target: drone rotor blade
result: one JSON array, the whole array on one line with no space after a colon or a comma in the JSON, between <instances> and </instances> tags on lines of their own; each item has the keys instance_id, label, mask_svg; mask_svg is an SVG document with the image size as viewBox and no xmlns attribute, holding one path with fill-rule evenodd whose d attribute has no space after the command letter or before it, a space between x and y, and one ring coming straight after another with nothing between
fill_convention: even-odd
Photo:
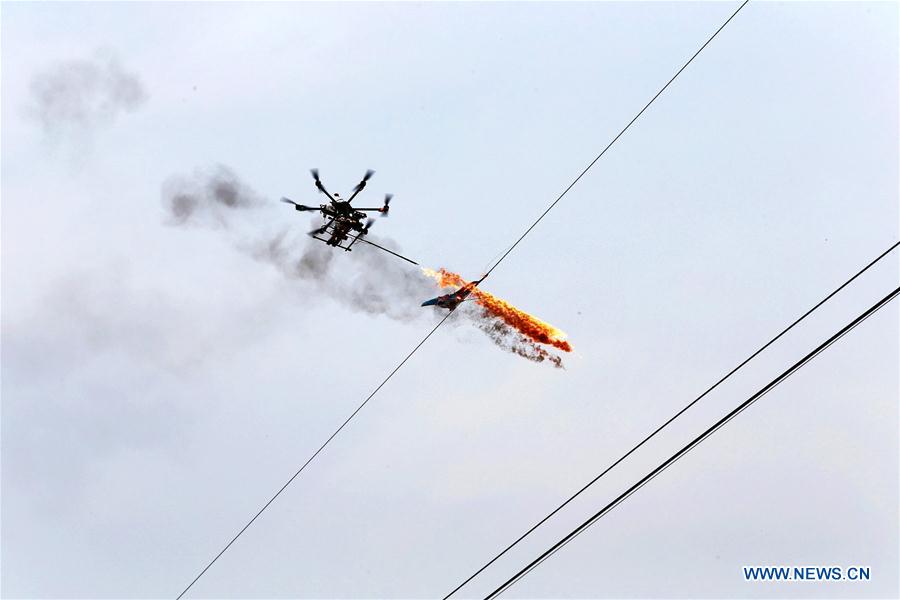
<instances>
[{"instance_id":1,"label":"drone rotor blade","mask_svg":"<svg viewBox=\"0 0 900 600\"><path fill-rule=\"evenodd\" d=\"M319 189L320 192L324 192L324 188L321 182L318 169L313 167L310 171L314 179L315 186Z\"/></svg>"},{"instance_id":2,"label":"drone rotor blade","mask_svg":"<svg viewBox=\"0 0 900 600\"><path fill-rule=\"evenodd\" d=\"M301 211L315 211L320 209L316 207L312 207L300 204L294 201L284 197L283 196L280 200L285 203L288 203L294 206L296 210Z\"/></svg>"},{"instance_id":3,"label":"drone rotor blade","mask_svg":"<svg viewBox=\"0 0 900 600\"><path fill-rule=\"evenodd\" d=\"M366 186L368 181L374 174L373 170L369 169L366 172L362 180L354 187L351 195L347 201L352 202L359 192L361 192Z\"/></svg>"},{"instance_id":4,"label":"drone rotor blade","mask_svg":"<svg viewBox=\"0 0 900 600\"><path fill-rule=\"evenodd\" d=\"M362 180L355 187L353 191L357 193L363 189L366 185L369 179L373 176L375 172L369 168L366 172Z\"/></svg>"},{"instance_id":5,"label":"drone rotor blade","mask_svg":"<svg viewBox=\"0 0 900 600\"><path fill-rule=\"evenodd\" d=\"M313 177L316 188L322 193L326 194L333 202L335 200L330 193L326 189L322 183L320 179L319 172L317 168L315 168L310 170Z\"/></svg>"},{"instance_id":6,"label":"drone rotor blade","mask_svg":"<svg viewBox=\"0 0 900 600\"><path fill-rule=\"evenodd\" d=\"M390 202L394 194L386 194L385 196L384 205L381 210L382 216L388 216Z\"/></svg>"}]
</instances>

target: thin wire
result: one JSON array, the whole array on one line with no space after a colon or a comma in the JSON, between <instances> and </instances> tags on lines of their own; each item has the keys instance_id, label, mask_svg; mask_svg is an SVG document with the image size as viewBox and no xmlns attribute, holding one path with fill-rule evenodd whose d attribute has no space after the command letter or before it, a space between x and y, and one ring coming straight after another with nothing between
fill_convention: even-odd
<instances>
[{"instance_id":1,"label":"thin wire","mask_svg":"<svg viewBox=\"0 0 900 600\"><path fill-rule=\"evenodd\" d=\"M406 257L384 247L378 244L358 236L355 239L363 242L367 244L371 245L397 257L414 265L418 266L420 264Z\"/></svg>"},{"instance_id":2,"label":"thin wire","mask_svg":"<svg viewBox=\"0 0 900 600\"><path fill-rule=\"evenodd\" d=\"M899 240L873 260L776 335L707 389L634 446L556 508L539 521L450 592L443 598L446 600L504 555L604 476L641 447L744 366L778 340L830 299L868 270L900 245Z\"/></svg>"},{"instance_id":3,"label":"thin wire","mask_svg":"<svg viewBox=\"0 0 900 600\"><path fill-rule=\"evenodd\" d=\"M388 375L319 448L287 481L237 533L225 546L203 569L177 597L176 600L180 600L188 591L228 549L299 475L360 411L393 376L419 349L454 312L450 310L437 324Z\"/></svg>"},{"instance_id":4,"label":"thin wire","mask_svg":"<svg viewBox=\"0 0 900 600\"><path fill-rule=\"evenodd\" d=\"M890 293L790 367L785 371L686 445L571 532L519 571L487 596L484 600L489 600L498 596L535 568L627 498L677 461L707 438L822 352L883 307L900 293L900 286Z\"/></svg>"},{"instance_id":5,"label":"thin wire","mask_svg":"<svg viewBox=\"0 0 900 600\"><path fill-rule=\"evenodd\" d=\"M748 4L749 0L745 0L735 11L690 58L613 139L572 182L556 199L513 244L487 272L485 277L491 273L533 229L600 159L631 126L647 109L713 40L738 13Z\"/></svg>"}]
</instances>

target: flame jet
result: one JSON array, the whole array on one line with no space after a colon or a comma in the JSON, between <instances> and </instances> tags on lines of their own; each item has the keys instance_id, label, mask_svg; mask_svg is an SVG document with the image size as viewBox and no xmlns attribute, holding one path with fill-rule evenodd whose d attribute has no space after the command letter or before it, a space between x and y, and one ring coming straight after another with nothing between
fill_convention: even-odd
<instances>
[{"instance_id":1,"label":"flame jet","mask_svg":"<svg viewBox=\"0 0 900 600\"><path fill-rule=\"evenodd\" d=\"M422 272L433 280L442 288L458 288L455 292L426 301L423 306L435 305L452 311L472 294L476 303L484 309L484 315L490 318L498 318L533 342L553 346L565 352L571 352L572 348L564 332L477 287L484 278L468 283L457 274L443 269L436 271L423 267Z\"/></svg>"}]
</instances>

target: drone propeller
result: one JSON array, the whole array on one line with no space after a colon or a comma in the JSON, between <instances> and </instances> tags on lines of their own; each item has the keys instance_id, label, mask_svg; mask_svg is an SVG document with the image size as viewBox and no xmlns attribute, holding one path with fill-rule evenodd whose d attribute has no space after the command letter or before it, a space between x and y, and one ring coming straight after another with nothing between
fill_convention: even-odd
<instances>
[{"instance_id":1,"label":"drone propeller","mask_svg":"<svg viewBox=\"0 0 900 600\"><path fill-rule=\"evenodd\" d=\"M328 229L328 225L326 224L321 227L308 232L308 235L313 236L324 234L327 230Z\"/></svg>"},{"instance_id":2,"label":"drone propeller","mask_svg":"<svg viewBox=\"0 0 900 600\"><path fill-rule=\"evenodd\" d=\"M385 196L384 205L381 210L381 216L385 217L388 216L389 210L389 205L392 198L394 194L386 194Z\"/></svg>"},{"instance_id":3,"label":"drone propeller","mask_svg":"<svg viewBox=\"0 0 900 600\"><path fill-rule=\"evenodd\" d=\"M366 171L366 172L362 180L354 187L352 193L346 202L352 202L355 198L366 186L369 179L374 175L374 171L370 169Z\"/></svg>"},{"instance_id":4,"label":"drone propeller","mask_svg":"<svg viewBox=\"0 0 900 600\"><path fill-rule=\"evenodd\" d=\"M295 207L296 210L301 211L308 211L319 210L318 208L306 206L295 202L283 196L280 200L283 202L291 204Z\"/></svg>"},{"instance_id":5,"label":"drone propeller","mask_svg":"<svg viewBox=\"0 0 900 600\"><path fill-rule=\"evenodd\" d=\"M314 179L315 184L316 188L321 192L319 193L325 193L329 198L333 200L330 193L325 189L321 181L319 176L319 172L317 168L310 169L310 171Z\"/></svg>"},{"instance_id":6,"label":"drone propeller","mask_svg":"<svg viewBox=\"0 0 900 600\"><path fill-rule=\"evenodd\" d=\"M368 180L373 176L375 172L369 168L366 172L362 180L356 185L354 189L354 193L357 193L363 189L366 185Z\"/></svg>"},{"instance_id":7,"label":"drone propeller","mask_svg":"<svg viewBox=\"0 0 900 600\"><path fill-rule=\"evenodd\" d=\"M366 223L364 227L362 228L361 233L363 235L367 234L371 226L374 224L375 220L371 218L369 218Z\"/></svg>"}]
</instances>

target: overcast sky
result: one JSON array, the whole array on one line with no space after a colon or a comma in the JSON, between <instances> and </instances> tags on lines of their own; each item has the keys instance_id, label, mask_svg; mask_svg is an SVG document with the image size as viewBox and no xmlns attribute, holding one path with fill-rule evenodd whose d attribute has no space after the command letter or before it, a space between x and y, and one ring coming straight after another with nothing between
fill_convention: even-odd
<instances>
[{"instance_id":1,"label":"overcast sky","mask_svg":"<svg viewBox=\"0 0 900 600\"><path fill-rule=\"evenodd\" d=\"M310 221L276 199L318 202L307 169L318 166L328 187L346 194L368 167L378 171L363 196L371 202L393 192L392 214L372 231L423 264L477 276L530 224L738 5L731 3L254 4L6 3L2 6L2 593L3 597L173 598L426 333L437 319L419 289L395 287L407 265L373 258L369 247L332 257L328 286L292 276L254 251L259 241L287 227L302 240ZM189 597L440 598L531 525L898 238L898 8L896 3L751 3L485 282L486 289L568 332L574 350L561 370L527 361L495 345L460 315L453 316L190 592ZM867 321L517 584L507 597L898 597L898 308L895 303ZM896 286L900 269L896 251L463 590L462 597L481 597L690 439ZM224 171L256 207L203 223L178 226L168 211L172 182L195 184ZM873 577L865 583L747 583L742 565L865 565ZM347 299L362 289L391 301L374 313Z\"/></svg>"}]
</instances>

